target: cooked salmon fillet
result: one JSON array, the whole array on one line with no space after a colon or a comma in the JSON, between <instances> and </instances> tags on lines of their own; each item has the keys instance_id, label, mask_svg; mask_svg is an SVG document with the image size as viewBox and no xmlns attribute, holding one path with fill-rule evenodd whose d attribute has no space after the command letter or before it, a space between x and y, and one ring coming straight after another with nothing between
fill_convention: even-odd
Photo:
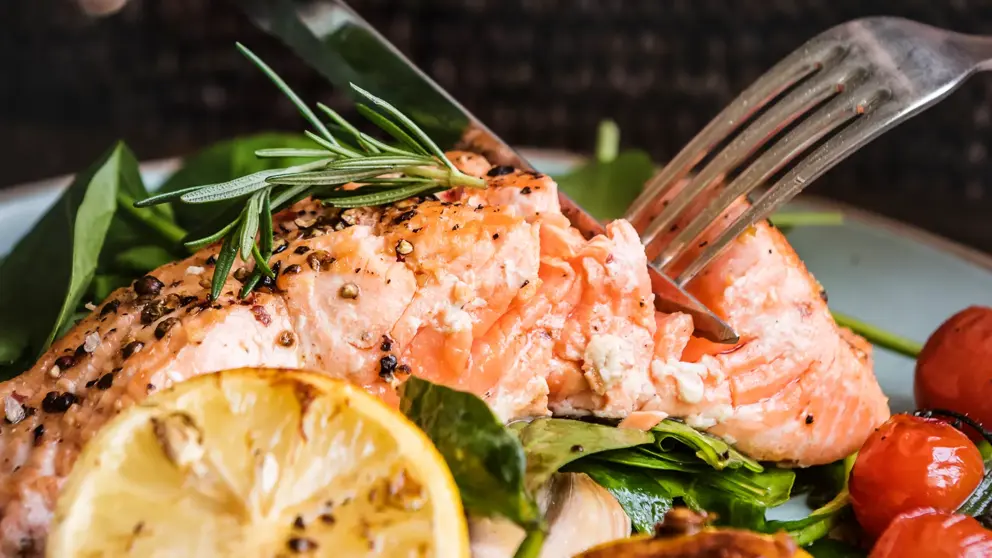
<instances>
[{"instance_id":1,"label":"cooked salmon fillet","mask_svg":"<svg viewBox=\"0 0 992 558\"><path fill-rule=\"evenodd\" d=\"M6 418L0 434L0 549L4 556L40 555L59 489L84 444L114 415L155 391L199 374L242 366L306 368L349 379L394 404L397 386L412 374L481 395L501 418L554 414L623 417L640 413L685 417L688 423L727 437L755 458L807 465L830 462L851 453L888 415L887 403L872 374L869 345L833 323L818 285L779 232L758 224L690 285L694 293L725 317L743 336L737 347L713 345L693 336L690 316L655 312L644 252L634 228L624 220L609 224L606 235L586 240L561 216L555 183L545 175L491 165L479 155L452 152L449 156L464 172L488 178L487 190L449 191L436 198L404 201L388 207L340 211L306 200L274 217L278 250L271 263L279 275L244 300L237 298L245 265L239 262L217 301L207 299L218 246L157 269L128 288L117 291L47 351L30 371L0 385Z\"/></svg>"}]
</instances>

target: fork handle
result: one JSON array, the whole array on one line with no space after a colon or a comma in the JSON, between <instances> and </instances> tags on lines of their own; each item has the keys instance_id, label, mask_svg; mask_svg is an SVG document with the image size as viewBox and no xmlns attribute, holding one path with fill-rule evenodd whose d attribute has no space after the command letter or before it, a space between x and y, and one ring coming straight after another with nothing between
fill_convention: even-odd
<instances>
[{"instance_id":1,"label":"fork handle","mask_svg":"<svg viewBox=\"0 0 992 558\"><path fill-rule=\"evenodd\" d=\"M967 63L974 68L974 72L980 72L992 70L992 37L979 35L955 34L950 42L956 46L968 58Z\"/></svg>"}]
</instances>

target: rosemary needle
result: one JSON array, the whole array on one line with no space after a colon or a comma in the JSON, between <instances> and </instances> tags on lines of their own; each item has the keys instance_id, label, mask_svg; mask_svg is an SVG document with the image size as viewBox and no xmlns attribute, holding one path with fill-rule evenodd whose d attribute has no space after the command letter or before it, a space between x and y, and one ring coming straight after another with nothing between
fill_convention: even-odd
<instances>
[{"instance_id":1,"label":"rosemary needle","mask_svg":"<svg viewBox=\"0 0 992 558\"><path fill-rule=\"evenodd\" d=\"M199 186L153 196L134 203L134 207L144 207L172 201L195 204L244 199L244 205L237 217L209 235L185 243L189 249L198 249L218 241L222 242L211 286L211 298L218 298L238 256L255 262L254 272L245 280L240 296L245 296L266 276L272 278L273 270L267 265L273 250L272 214L306 196L320 195L328 206L355 207L382 205L455 187L486 188L485 180L461 173L445 156L442 149L408 117L386 101L353 84L352 88L363 101L356 106L359 113L395 140L399 145L389 145L360 131L327 106L317 103L317 109L331 121L327 124L266 64L246 47L238 43L237 48L285 94L316 132L304 132L315 144L312 149L276 148L257 150L257 157L294 157L315 159L311 162L291 167L261 171L222 183ZM342 190L343 184L368 181L369 186L355 190Z\"/></svg>"}]
</instances>

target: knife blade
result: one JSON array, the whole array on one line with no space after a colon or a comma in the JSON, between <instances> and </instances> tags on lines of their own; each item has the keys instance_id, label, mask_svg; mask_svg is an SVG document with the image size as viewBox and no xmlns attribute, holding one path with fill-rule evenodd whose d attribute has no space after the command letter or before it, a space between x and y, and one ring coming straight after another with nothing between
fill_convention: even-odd
<instances>
[{"instance_id":1,"label":"knife blade","mask_svg":"<svg viewBox=\"0 0 992 558\"><path fill-rule=\"evenodd\" d=\"M418 68L357 13L340 0L297 2L290 0L233 0L258 27L283 42L302 59L336 86L350 93L349 82L385 97L419 126L443 149L463 149L480 153L493 163L532 170L534 167ZM648 268L657 309L667 313L682 312L692 316L697 334L712 341L723 343L736 343L739 337L729 325L658 269L649 264ZM561 211L586 238L606 233L604 226L559 190Z\"/></svg>"}]
</instances>

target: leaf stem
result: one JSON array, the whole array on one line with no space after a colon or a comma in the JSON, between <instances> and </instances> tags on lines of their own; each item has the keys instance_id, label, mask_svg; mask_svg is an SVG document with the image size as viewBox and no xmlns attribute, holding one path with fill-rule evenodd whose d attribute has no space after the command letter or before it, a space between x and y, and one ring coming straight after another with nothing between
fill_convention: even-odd
<instances>
[{"instance_id":1,"label":"leaf stem","mask_svg":"<svg viewBox=\"0 0 992 558\"><path fill-rule=\"evenodd\" d=\"M182 241L187 235L187 231L174 223L168 220L158 216L152 211L134 207L135 200L123 192L119 191L117 193L118 208L156 232L171 245L182 245Z\"/></svg>"},{"instance_id":2,"label":"leaf stem","mask_svg":"<svg viewBox=\"0 0 992 558\"><path fill-rule=\"evenodd\" d=\"M916 359L922 349L922 344L904 337L900 336L864 322L843 313L832 311L833 316L837 324L850 329L873 344L911 358Z\"/></svg>"},{"instance_id":3,"label":"leaf stem","mask_svg":"<svg viewBox=\"0 0 992 558\"><path fill-rule=\"evenodd\" d=\"M775 226L781 229L805 226L835 226L843 224L844 221L843 214L839 212L784 212L774 214L770 219Z\"/></svg>"},{"instance_id":4,"label":"leaf stem","mask_svg":"<svg viewBox=\"0 0 992 558\"><path fill-rule=\"evenodd\" d=\"M619 153L620 131L615 121L608 119L600 122L598 129L595 150L595 154L596 160L600 163L609 163L615 160Z\"/></svg>"},{"instance_id":5,"label":"leaf stem","mask_svg":"<svg viewBox=\"0 0 992 558\"><path fill-rule=\"evenodd\" d=\"M518 547L513 558L536 558L540 555L546 535L544 527L539 526L529 529L525 538Z\"/></svg>"}]
</instances>

